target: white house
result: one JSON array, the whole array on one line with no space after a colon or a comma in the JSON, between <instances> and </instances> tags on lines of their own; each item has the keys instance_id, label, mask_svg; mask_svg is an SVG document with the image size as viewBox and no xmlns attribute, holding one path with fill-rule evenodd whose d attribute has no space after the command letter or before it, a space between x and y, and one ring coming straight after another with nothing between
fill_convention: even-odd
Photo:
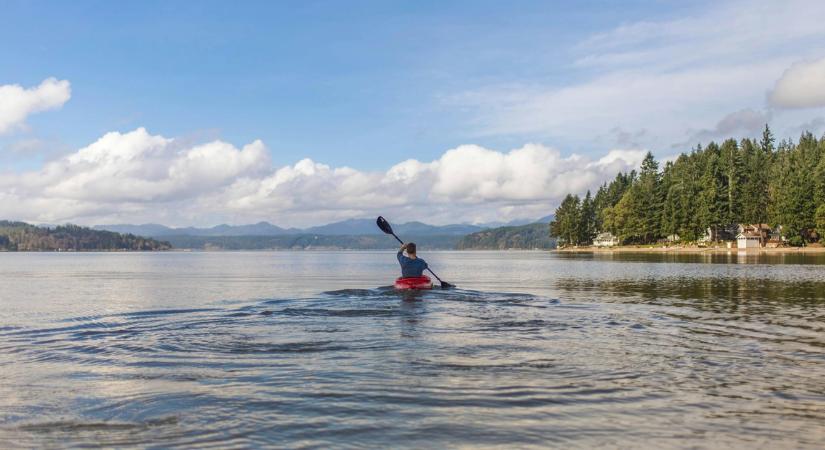
<instances>
[{"instance_id":1,"label":"white house","mask_svg":"<svg viewBox=\"0 0 825 450\"><path fill-rule=\"evenodd\" d=\"M610 247L614 246L619 245L619 239L609 232L603 232L599 233L593 241L593 246L598 247Z\"/></svg>"},{"instance_id":2,"label":"white house","mask_svg":"<svg viewBox=\"0 0 825 450\"><path fill-rule=\"evenodd\" d=\"M737 242L737 249L760 248L761 235L757 233L749 232L745 233L740 233L736 236Z\"/></svg>"}]
</instances>

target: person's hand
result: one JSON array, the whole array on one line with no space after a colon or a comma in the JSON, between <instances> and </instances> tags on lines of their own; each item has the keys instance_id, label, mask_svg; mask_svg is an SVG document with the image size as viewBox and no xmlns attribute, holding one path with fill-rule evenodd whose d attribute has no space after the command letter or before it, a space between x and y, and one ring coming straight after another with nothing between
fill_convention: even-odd
<instances>
[{"instance_id":1,"label":"person's hand","mask_svg":"<svg viewBox=\"0 0 825 450\"><path fill-rule=\"evenodd\" d=\"M401 248L401 252L402 251L406 250L407 246L406 242L405 244L402 244L400 250Z\"/></svg>"}]
</instances>

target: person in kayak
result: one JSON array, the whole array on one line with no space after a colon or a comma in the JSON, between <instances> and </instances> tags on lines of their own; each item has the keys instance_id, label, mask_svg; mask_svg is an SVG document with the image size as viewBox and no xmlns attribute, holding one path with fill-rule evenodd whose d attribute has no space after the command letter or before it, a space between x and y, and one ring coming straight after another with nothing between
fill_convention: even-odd
<instances>
[{"instance_id":1,"label":"person in kayak","mask_svg":"<svg viewBox=\"0 0 825 450\"><path fill-rule=\"evenodd\" d=\"M397 254L398 260L401 266L403 278L417 277L421 277L423 273L428 267L426 261L416 256L416 243L407 243L402 245ZM403 255L405 249L408 256Z\"/></svg>"}]
</instances>

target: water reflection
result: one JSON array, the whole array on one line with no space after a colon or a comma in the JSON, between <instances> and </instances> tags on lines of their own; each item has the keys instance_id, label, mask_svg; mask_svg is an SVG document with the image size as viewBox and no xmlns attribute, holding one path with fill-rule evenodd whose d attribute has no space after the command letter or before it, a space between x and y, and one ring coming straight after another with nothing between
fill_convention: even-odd
<instances>
[{"instance_id":1,"label":"water reflection","mask_svg":"<svg viewBox=\"0 0 825 450\"><path fill-rule=\"evenodd\" d=\"M786 306L820 308L825 297L825 281L806 280L808 281L790 280L782 281L770 279L727 277L703 278L673 276L660 278L627 278L605 279L563 278L555 282L556 287L569 294L598 294L602 300L612 300L697 307L701 309L714 308L714 310L735 310L743 306L766 308L772 312L778 312L777 308Z\"/></svg>"},{"instance_id":2,"label":"water reflection","mask_svg":"<svg viewBox=\"0 0 825 450\"><path fill-rule=\"evenodd\" d=\"M655 252L647 253L630 251L626 252L617 251L613 252L561 252L554 255L558 258L564 260L575 260L580 259L631 262L689 263L722 264L825 264L825 253L789 252L785 253L771 252L750 252L731 250L729 251L685 252Z\"/></svg>"}]
</instances>

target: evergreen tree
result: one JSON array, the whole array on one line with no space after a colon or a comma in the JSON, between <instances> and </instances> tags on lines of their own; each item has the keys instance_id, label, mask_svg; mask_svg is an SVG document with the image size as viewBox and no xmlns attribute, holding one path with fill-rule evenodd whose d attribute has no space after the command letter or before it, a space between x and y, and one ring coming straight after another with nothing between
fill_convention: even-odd
<instances>
[{"instance_id":1,"label":"evergreen tree","mask_svg":"<svg viewBox=\"0 0 825 450\"><path fill-rule=\"evenodd\" d=\"M582 201L580 211L579 237L577 242L581 245L591 245L596 233L596 222L595 205L589 190L588 190L585 197Z\"/></svg>"},{"instance_id":2,"label":"evergreen tree","mask_svg":"<svg viewBox=\"0 0 825 450\"><path fill-rule=\"evenodd\" d=\"M605 224L604 211L608 208L614 207L621 199L625 192L635 179L635 172L625 173L619 172L614 179L609 184L605 183L598 191L594 199L594 206L596 218L596 231L604 231L610 229Z\"/></svg>"},{"instance_id":3,"label":"evergreen tree","mask_svg":"<svg viewBox=\"0 0 825 450\"><path fill-rule=\"evenodd\" d=\"M634 221L634 234L644 243L652 242L658 236L661 222L661 204L660 197L658 163L649 151L641 164L641 171L638 182L632 190L631 202L634 214L638 220Z\"/></svg>"},{"instance_id":4,"label":"evergreen tree","mask_svg":"<svg viewBox=\"0 0 825 450\"><path fill-rule=\"evenodd\" d=\"M724 178L724 182L722 195L725 197L726 205L722 219L723 223L729 225L741 222L742 186L744 176L742 155L738 147L737 142L733 139L727 139L722 145L720 151L720 160L721 168Z\"/></svg>"},{"instance_id":5,"label":"evergreen tree","mask_svg":"<svg viewBox=\"0 0 825 450\"><path fill-rule=\"evenodd\" d=\"M704 233L696 213L698 206L699 180L698 160L701 153L701 149L699 146L689 157L685 158L685 162L682 168L681 184L682 184L679 194L679 211L680 216L679 225L679 233L682 238L690 241L694 241L700 238Z\"/></svg>"},{"instance_id":6,"label":"evergreen tree","mask_svg":"<svg viewBox=\"0 0 825 450\"><path fill-rule=\"evenodd\" d=\"M742 140L745 173L749 174L743 185L742 221L746 223L766 223L768 219L769 195L769 176L773 157L772 150L772 138L768 138L764 143L771 143L770 146L759 146L750 140Z\"/></svg>"},{"instance_id":7,"label":"evergreen tree","mask_svg":"<svg viewBox=\"0 0 825 450\"><path fill-rule=\"evenodd\" d=\"M676 233L676 227L677 225L673 200L674 186L675 181L673 176L674 166L673 162L667 162L663 171L661 178L660 188L662 200L662 211L660 217L660 227L659 234L663 236L669 236Z\"/></svg>"},{"instance_id":8,"label":"evergreen tree","mask_svg":"<svg viewBox=\"0 0 825 450\"><path fill-rule=\"evenodd\" d=\"M818 207L815 213L816 230L821 240L825 235L825 204Z\"/></svg>"},{"instance_id":9,"label":"evergreen tree","mask_svg":"<svg viewBox=\"0 0 825 450\"><path fill-rule=\"evenodd\" d=\"M602 222L600 230L609 232L618 237L619 233L614 214L615 206L610 206L603 209L600 214Z\"/></svg>"},{"instance_id":10,"label":"evergreen tree","mask_svg":"<svg viewBox=\"0 0 825 450\"><path fill-rule=\"evenodd\" d=\"M819 207L825 205L825 136L818 141L817 150L819 160L814 170L814 200L818 208Z\"/></svg>"},{"instance_id":11,"label":"evergreen tree","mask_svg":"<svg viewBox=\"0 0 825 450\"><path fill-rule=\"evenodd\" d=\"M556 210L555 215L555 220L550 224L551 236L558 238L561 244L566 245L579 245L579 241L580 233L578 229L581 222L580 198L569 193Z\"/></svg>"},{"instance_id":12,"label":"evergreen tree","mask_svg":"<svg viewBox=\"0 0 825 450\"><path fill-rule=\"evenodd\" d=\"M760 146L764 153L769 154L774 151L774 145L775 139L767 123L763 132L762 139Z\"/></svg>"},{"instance_id":13,"label":"evergreen tree","mask_svg":"<svg viewBox=\"0 0 825 450\"><path fill-rule=\"evenodd\" d=\"M639 243L643 242L644 236L644 232L642 223L643 219L640 213L643 209L639 205L641 196L639 193L639 185L633 184L625 193L622 198L612 210L612 221L615 233L621 242L628 242Z\"/></svg>"},{"instance_id":14,"label":"evergreen tree","mask_svg":"<svg viewBox=\"0 0 825 450\"><path fill-rule=\"evenodd\" d=\"M727 210L727 196L725 191L723 174L720 172L721 166L719 162L721 151L715 143L711 143L705 149L702 155L704 170L700 182L701 191L698 210L699 224L703 230L710 229L714 231L714 239L718 239L719 230L724 227L723 218Z\"/></svg>"},{"instance_id":15,"label":"evergreen tree","mask_svg":"<svg viewBox=\"0 0 825 450\"><path fill-rule=\"evenodd\" d=\"M803 245L810 240L812 231L816 228L815 214L817 209L815 201L816 182L813 176L819 162L818 141L809 133L805 133L800 138L798 145L788 142L783 142L780 146L772 172L770 187L771 200L770 207L770 218L772 225L783 225L783 233L792 244Z\"/></svg>"}]
</instances>

